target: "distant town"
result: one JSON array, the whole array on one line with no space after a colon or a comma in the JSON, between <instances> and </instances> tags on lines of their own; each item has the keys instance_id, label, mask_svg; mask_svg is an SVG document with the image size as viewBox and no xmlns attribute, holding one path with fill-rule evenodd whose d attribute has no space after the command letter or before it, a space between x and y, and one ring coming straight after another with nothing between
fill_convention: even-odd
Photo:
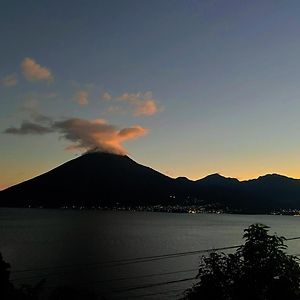
<instances>
[{"instance_id":1,"label":"distant town","mask_svg":"<svg viewBox=\"0 0 300 300\"><path fill-rule=\"evenodd\" d=\"M209 204L200 206L198 205L161 205L145 206L141 205L137 206L119 206L118 204L114 206L93 206L89 207L85 206L78 206L74 205L70 206L63 206L59 209L82 210L89 210L112 211L121 211L144 212L151 212L174 213L202 214L204 213L209 214L245 214L245 212L239 209L230 209L229 207L223 208L218 208L218 204ZM279 215L300 216L300 209L287 209L283 208L281 209L271 210L263 214L274 215ZM43 209L43 206L35 207L29 205L28 208L38 208Z\"/></svg>"}]
</instances>

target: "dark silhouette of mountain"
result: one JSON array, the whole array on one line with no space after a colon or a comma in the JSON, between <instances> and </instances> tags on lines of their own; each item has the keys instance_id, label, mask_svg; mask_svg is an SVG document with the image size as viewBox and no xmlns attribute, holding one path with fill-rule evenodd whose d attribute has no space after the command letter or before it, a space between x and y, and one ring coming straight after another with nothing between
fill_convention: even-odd
<instances>
[{"instance_id":1,"label":"dark silhouette of mountain","mask_svg":"<svg viewBox=\"0 0 300 300\"><path fill-rule=\"evenodd\" d=\"M251 197L259 198L261 207L278 208L280 207L285 208L300 208L300 180L291 178L284 176L276 174L268 174L258 178L242 182L243 190Z\"/></svg>"},{"instance_id":2,"label":"dark silhouette of mountain","mask_svg":"<svg viewBox=\"0 0 300 300\"><path fill-rule=\"evenodd\" d=\"M239 182L239 180L234 178L226 177L219 175L221 174L216 173L214 174L208 175L208 176L202 179L195 181L201 186L219 186L230 187L238 184Z\"/></svg>"},{"instance_id":3,"label":"dark silhouette of mountain","mask_svg":"<svg viewBox=\"0 0 300 300\"><path fill-rule=\"evenodd\" d=\"M126 156L96 152L83 155L64 164L46 173L2 191L0 194L5 205L14 206L26 206L30 205L39 206L55 207L69 205L80 205L84 206L95 205L115 205L143 203L155 203L159 199L164 199L169 197L172 179L150 168L141 165Z\"/></svg>"},{"instance_id":4,"label":"dark silhouette of mountain","mask_svg":"<svg viewBox=\"0 0 300 300\"><path fill-rule=\"evenodd\" d=\"M173 204L190 205L188 204L208 205L223 209L236 210L247 213L254 212L267 212L272 209L287 208L300 208L300 180L274 174L266 175L253 180L241 181L234 178L227 178L215 173L199 180L193 181L185 177L171 178L143 165L138 164L127 156L123 156L112 154L95 152L85 154L41 175L6 189L0 193L0 206L20 207L37 206L50 207L73 206L71 205L88 207L97 206L110 206L153 205L160 204L164 205Z\"/></svg>"}]
</instances>

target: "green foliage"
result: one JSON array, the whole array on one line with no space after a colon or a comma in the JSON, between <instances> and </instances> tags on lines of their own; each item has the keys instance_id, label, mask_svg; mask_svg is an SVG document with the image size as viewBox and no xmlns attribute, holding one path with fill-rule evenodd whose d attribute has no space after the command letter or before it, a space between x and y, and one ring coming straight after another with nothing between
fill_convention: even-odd
<instances>
[{"instance_id":1,"label":"green foliage","mask_svg":"<svg viewBox=\"0 0 300 300\"><path fill-rule=\"evenodd\" d=\"M296 257L285 253L286 246L284 237L280 237L268 234L268 226L261 224L254 224L244 230L244 234L245 244L239 247L236 252L232 254L228 254L212 252L208 257L202 257L197 278L200 281L190 289L186 291L184 299L189 300L199 299L208 300L277 300L281 299L292 300L300 299L300 268Z\"/></svg>"}]
</instances>

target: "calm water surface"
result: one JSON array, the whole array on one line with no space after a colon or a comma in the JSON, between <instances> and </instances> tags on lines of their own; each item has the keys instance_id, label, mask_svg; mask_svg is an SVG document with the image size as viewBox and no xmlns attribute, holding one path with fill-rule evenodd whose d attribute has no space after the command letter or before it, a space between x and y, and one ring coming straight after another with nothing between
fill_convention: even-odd
<instances>
[{"instance_id":1,"label":"calm water surface","mask_svg":"<svg viewBox=\"0 0 300 300\"><path fill-rule=\"evenodd\" d=\"M194 281L186 281L179 283L143 288L137 287L193 277L197 274L196 270L199 260L199 255L185 256L169 259L136 263L120 262L105 264L109 261L122 260L127 259L226 246L237 245L242 242L242 230L253 223L263 223L270 226L272 232L289 237L300 236L300 218L289 216L190 214L178 214L134 212L73 211L69 210L24 209L0 209L0 249L6 261L10 262L12 267L12 278L15 284L26 283L35 283L42 278L46 278L45 293L60 285L72 285L96 291L100 295L106 295L108 299L178 299L182 290L190 286ZM290 254L300 254L300 240L288 242ZM26 272L13 272L22 270Z\"/></svg>"}]
</instances>

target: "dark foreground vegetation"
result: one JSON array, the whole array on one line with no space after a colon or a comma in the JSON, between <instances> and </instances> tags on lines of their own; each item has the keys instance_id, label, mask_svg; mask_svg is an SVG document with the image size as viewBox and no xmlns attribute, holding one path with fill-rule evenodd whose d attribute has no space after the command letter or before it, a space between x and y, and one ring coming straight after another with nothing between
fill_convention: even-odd
<instances>
[{"instance_id":1,"label":"dark foreground vegetation","mask_svg":"<svg viewBox=\"0 0 300 300\"><path fill-rule=\"evenodd\" d=\"M282 300L284 299L289 300L300 299L300 269L297 257L285 253L287 246L284 244L285 238L274 235L269 235L267 226L260 224L254 224L244 231L245 244L239 247L235 253L231 254L218 253L214 252L207 257L202 257L197 278L199 281L191 289L187 290L183 299L190 300L198 299L207 300Z\"/></svg>"},{"instance_id":2,"label":"dark foreground vegetation","mask_svg":"<svg viewBox=\"0 0 300 300\"><path fill-rule=\"evenodd\" d=\"M198 282L192 287L185 292L182 299L187 300L242 300L300 300L300 268L297 257L286 254L285 238L269 234L267 226L260 224L254 224L244 230L244 235L245 243L238 248L235 253L228 254L213 252L208 256L202 256L197 278ZM44 281L39 282L36 286L27 286L15 287L10 280L10 264L4 261L0 253L0 299L6 300L35 300L46 299L41 297L45 285ZM103 299L92 292L66 287L59 287L52 291L47 298L48 300L81 299Z\"/></svg>"},{"instance_id":3,"label":"dark foreground vegetation","mask_svg":"<svg viewBox=\"0 0 300 300\"><path fill-rule=\"evenodd\" d=\"M45 280L41 280L39 283L34 286L28 285L23 285L17 288L13 285L10 280L10 264L4 261L0 252L0 300L35 300L46 299L41 297L45 288ZM103 299L96 296L93 292L84 290L67 287L57 287L51 292L47 298L47 300L66 300L70 299L75 300L82 300L89 299L94 300L99 299Z\"/></svg>"}]
</instances>

